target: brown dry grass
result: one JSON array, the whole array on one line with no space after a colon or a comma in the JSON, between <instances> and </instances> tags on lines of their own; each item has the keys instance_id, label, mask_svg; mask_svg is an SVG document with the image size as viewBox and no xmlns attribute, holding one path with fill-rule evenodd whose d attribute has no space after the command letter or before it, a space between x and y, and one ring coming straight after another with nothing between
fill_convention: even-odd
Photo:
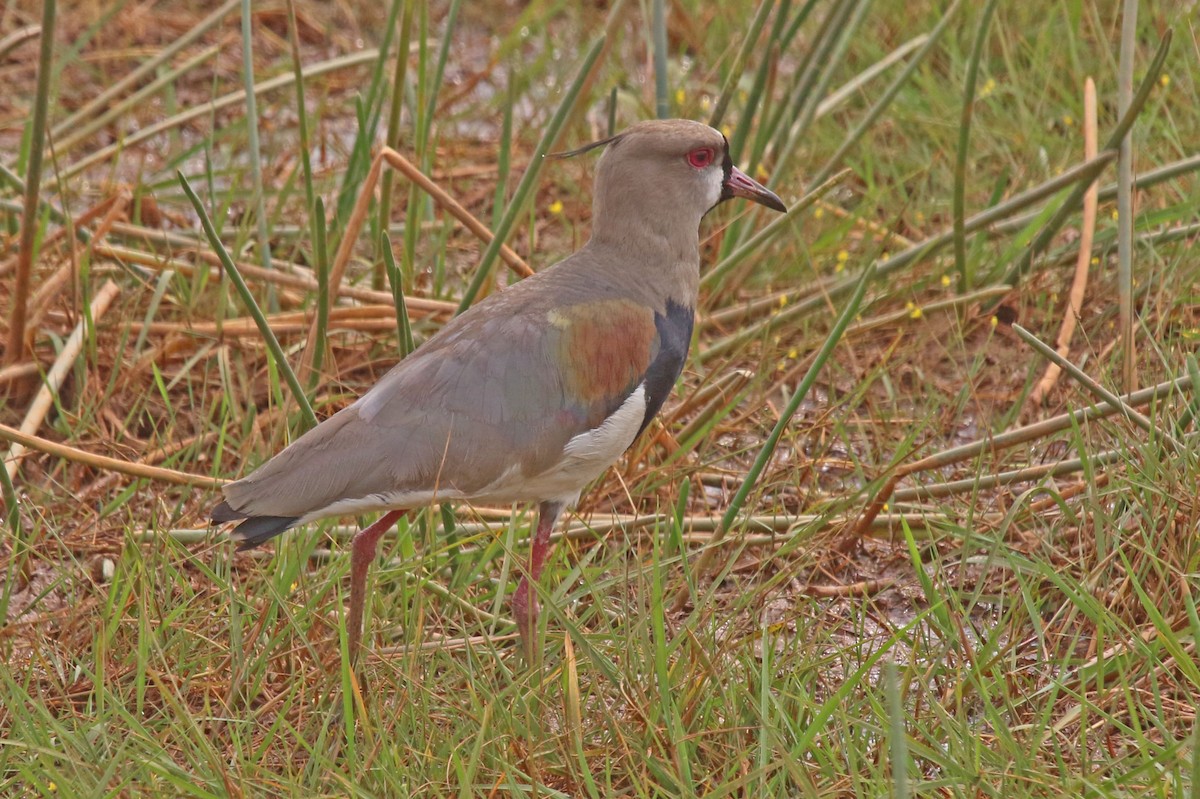
<instances>
[{"instance_id":1,"label":"brown dry grass","mask_svg":"<svg viewBox=\"0 0 1200 799\"><path fill-rule=\"evenodd\" d=\"M1090 403L1086 393L1062 379L1039 407L1023 402L1043 366L997 316L1051 338L1060 323L1074 229L1057 237L1058 250L995 310L988 301L917 313L950 296L951 259L931 255L881 284L800 409L749 499L754 515L774 518L772 536L747 523L720 552L721 580L712 585L681 563L677 542L704 542L805 373L844 296L830 298L804 317L787 317L787 307L824 294L840 275L950 227L942 109L958 97L929 88L956 70L970 37L964 27L897 110L881 122L826 205L758 253L706 297L697 352L660 424L586 496L578 516L599 524L611 513L662 516L600 539L568 534L552 570L570 574L548 636L570 633L576 649L550 648L555 676L576 658L584 674L585 773L571 744L570 714L538 705L537 680L510 671L504 627L481 624L467 607L506 610L493 576L509 573L510 544L494 514L468 511L449 540L413 523L375 609L405 625L409 643L488 636L471 656L409 650L373 667L383 693L365 697L399 748L376 742L355 756L379 768L414 756L425 734L432 754L416 768L443 791L474 766L450 741L493 723L488 694L516 708L495 740L479 738L487 782L515 774L571 794L616 762L609 784L640 796L702 772L712 785L775 780L778 772L747 756L767 728L784 753L780 782L809 794L854 795L888 778L889 736L882 696L903 692L912 757L927 780L985 760L986 784L1001 791L1004 762L1033 777L1019 795L1072 795L1086 779L1138 782L1138 768L1185 773L1196 695L1194 577L1199 556L1195 456L1145 444L1146 434L1122 420L1097 421L907 477L898 488L977 477L1112 450L1120 455L1066 475L889 504L868 539L849 536L893 467ZM31 453L19 465L20 529L0 544L6 575L2 656L35 713L0 710L0 729L15 740L30 718L83 727L101 705L137 707L139 730L184 774L219 760L236 764L206 784L232 794L344 789L341 778L305 775L311 757L335 774L343 748L312 755L341 682L336 563L312 535L268 558L231 554L218 533L194 541L179 530L203 527L213 492L134 479L81 460ZM241 104L124 148L57 187L54 173L175 112L242 88L236 11L172 62L216 45L216 56L49 161L42 196L72 219L46 223L29 301L34 365L0 371L0 424L18 426L43 375L100 284L112 278L122 291L90 335L39 436L99 455L216 478L237 476L282 446L297 417L254 326L222 278L171 175L181 167L215 212L238 262L258 265ZM489 36L514 41L507 5L499 16L468 3L439 96L437 138L425 155L429 177L487 225L499 179L511 187L532 156L546 92L519 104L508 179L496 166L502 71ZM972 207L983 208L997 182L1008 197L1081 160L1077 131L1057 111L1079 75L1055 75L1052 100L1002 45L993 66L1008 65L1005 100L1019 109L980 108ZM51 124L79 109L136 64L193 28L207 11L194 3L80 4L61 10L58 30L62 64ZM259 102L279 311L270 318L285 350L297 359L313 310L311 256L292 94L285 88ZM370 285L378 257L364 235L333 315L314 406L321 418L350 402L397 360L395 322L386 295ZM1140 373L1148 385L1185 373L1198 326L1193 240L1145 244ZM481 242L446 216L421 210L410 296L438 301L411 311L419 337L436 330L476 267ZM550 167L510 245L537 268L572 250L587 236L589 163ZM368 64L329 73L307 86L315 184L332 210L357 126L353 104L370 79ZM302 3L297 6L302 61L310 63L376 45L386 7ZM1071 359L1104 380L1117 365L1112 274L1101 269L1089 286ZM0 161L16 163L36 75L36 44L24 44L0 61L0 114ZM554 17L543 42L523 48L532 82L570 80L541 49L561 40L583 49L605 10L591 7ZM840 702L810 739L763 709L750 686L770 644L784 665L771 688L799 719L825 701ZM673 43L700 52L733 47L731 16L674 4ZM290 70L286 5L255 9L254 54L260 79ZM1157 105L1147 111L1146 162L1172 163L1195 124L1194 109ZM1143 215L1165 228L1194 222L1195 178L1189 173L1138 194ZM647 55L632 13L606 77L623 87L621 113L645 98L635 81ZM747 227L740 208L706 223L705 264L717 263ZM818 164L841 142L852 108L817 124L805 158ZM661 615L671 645L654 638L657 604L691 581L699 611ZM0 286L12 279L19 213L0 207ZM1154 408L1154 424L1188 435L1191 401L1180 394ZM715 93L716 72L688 73L681 115L704 116L696 96ZM170 793L168 776L100 780L118 795ZM1014 238L1002 232L971 245L981 268L1011 255ZM0 748L0 783L34 796L29 774ZM872 659L881 649L908 666L902 688L889 688ZM903 13L889 8L872 25L879 42L901 43ZM0 36L37 19L30 3L0 12ZM1089 71L1106 66L1091 49L1105 32L1094 24L1078 37ZM802 194L803 169L770 175L789 200ZM759 332L710 362L703 351L749 327ZM408 185L398 177L392 224L409 222ZM573 143L598 133L597 113L569 127ZM0 341L8 341L13 293L0 293ZM683 729L698 741L685 770L674 739ZM1069 71L1071 61L1045 49L1020 54ZM1012 37L1024 12L1008 10L996 35ZM783 88L797 60L782 58L772 86ZM375 775L380 794L418 784ZM748 372L741 396L720 389ZM260 272L250 282L261 299L269 282ZM956 744L978 736L986 755ZM248 736L226 719L254 719ZM178 270L158 300L159 275ZM858 751L851 767L830 752ZM857 69L877 57L863 44ZM1101 239L1098 269L1112 257ZM1176 19L1162 10L1146 26Z\"/></svg>"}]
</instances>

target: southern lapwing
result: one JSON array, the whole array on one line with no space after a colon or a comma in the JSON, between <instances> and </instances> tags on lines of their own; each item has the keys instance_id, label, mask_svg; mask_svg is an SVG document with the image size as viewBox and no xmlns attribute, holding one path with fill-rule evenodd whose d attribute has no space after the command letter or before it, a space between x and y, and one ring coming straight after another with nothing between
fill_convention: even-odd
<instances>
[{"instance_id":1,"label":"southern lapwing","mask_svg":"<svg viewBox=\"0 0 1200 799\"><path fill-rule=\"evenodd\" d=\"M358 400L310 430L247 477L223 486L224 500L210 513L213 523L241 521L231 535L243 548L255 547L293 527L323 518L386 511L377 521L356 534L351 545L351 589L347 629L351 662L358 659L367 573L381 536L409 509L449 500L498 505L536 501L539 514L528 561L512 599L512 610L528 656L533 662L538 603L530 582L538 581L549 550L549 539L564 509L577 501L583 488L613 464L657 414L680 374L689 349L698 290L700 260L699 227L704 214L725 200L740 196L782 213L784 202L733 165L725 137L715 129L691 120L659 120L638 123L617 135L575 152L604 147L596 169L591 238L580 250L559 263L484 300L448 323Z\"/></svg>"}]
</instances>

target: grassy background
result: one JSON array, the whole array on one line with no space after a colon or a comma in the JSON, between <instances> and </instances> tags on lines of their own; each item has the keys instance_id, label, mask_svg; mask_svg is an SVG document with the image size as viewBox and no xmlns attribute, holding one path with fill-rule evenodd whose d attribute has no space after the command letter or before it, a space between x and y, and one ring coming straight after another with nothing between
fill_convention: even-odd
<instances>
[{"instance_id":1,"label":"grassy background","mask_svg":"<svg viewBox=\"0 0 1200 799\"><path fill-rule=\"evenodd\" d=\"M77 1L56 9L45 156L38 168L30 121L38 92L38 38L5 38L40 19L40 3L8 2L0 13L0 241L1 423L17 428L73 327L83 324L83 345L36 436L79 452L26 455L12 484L0 593L0 794L7 796L1196 796L1198 583L1196 401L1187 387L1143 407L1149 431L1124 413L1035 429L1013 446L990 437L1099 402L1065 375L1040 404L1028 399L1046 364L1009 322L1053 343L1064 314L1083 221L1067 185L1010 211L1002 204L1059 178L1083 161L1084 79L1096 80L1100 147L1117 123L1121 9L1116 2L997 3L982 40L983 3L666 2L664 28L652 26L656 3L314 3L254 4L245 30L234 2L207 27L203 3ZM415 339L432 334L471 289L496 290L513 278L482 242L400 174L387 177L356 238L341 295L327 304L315 278L332 262L373 154L387 140L533 265L548 266L587 239L593 156L542 162L538 151L574 148L665 107L668 115L721 120L744 167L800 209L783 221L746 204L724 206L704 223L705 279L696 347L661 421L583 498L547 567L542 669L522 665L506 604L531 521L527 509L433 509L402 524L372 577L366 686L353 683L341 653L348 525L323 524L288 535L272 552L235 555L221 533L203 528L214 490L129 476L86 458L91 453L207 479L241 476L305 427L300 408L229 277L219 272L176 172L194 187L293 365L300 363L310 319L329 309L319 365L303 388L321 418L347 404L393 364L402 350L391 292L401 283ZM1155 177L1133 194L1134 378L1122 373L1115 192L1101 192L1088 288L1068 358L1113 391L1196 375L1200 258L1196 258L1200 56L1193 3L1139 3L1132 76L1154 86L1133 127L1134 173ZM41 179L28 306L31 355L11 346L25 189L35 171ZM873 263L879 272L830 360L816 360L858 276ZM196 38L108 98L102 92L192 31ZM998 207L993 223L954 242L956 191L965 217ZM877 519L858 535L857 522L896 470L904 471ZM242 96L248 51L257 83L280 79L250 105ZM86 310L109 279L121 292L94 324ZM289 75L326 64L304 82L303 107ZM1167 33L1175 37L1161 69L1150 63ZM762 450L779 419L788 421L774 451ZM955 460L946 451L982 441Z\"/></svg>"}]
</instances>

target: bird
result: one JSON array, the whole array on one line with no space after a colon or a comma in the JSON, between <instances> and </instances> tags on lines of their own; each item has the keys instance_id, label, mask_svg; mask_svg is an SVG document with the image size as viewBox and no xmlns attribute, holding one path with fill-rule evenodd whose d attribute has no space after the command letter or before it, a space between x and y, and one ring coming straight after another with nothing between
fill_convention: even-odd
<instances>
[{"instance_id":1,"label":"bird","mask_svg":"<svg viewBox=\"0 0 1200 799\"><path fill-rule=\"evenodd\" d=\"M603 148L594 173L592 227L588 242L567 258L486 298L451 320L354 402L318 424L244 478L223 485L224 499L209 513L213 524L239 522L230 535L242 550L258 546L289 529L327 517L385 512L352 538L347 637L349 662L358 663L367 575L382 536L410 509L448 501L487 504L537 503L538 519L511 608L527 658L534 663L539 603L531 585L540 581L552 534L565 510L577 502L584 488L620 458L659 412L682 371L691 342L699 285L701 220L718 204L740 197L784 213L783 200L734 165L727 137L707 124L683 119L641 121L612 136L560 155L565 157Z\"/></svg>"}]
</instances>

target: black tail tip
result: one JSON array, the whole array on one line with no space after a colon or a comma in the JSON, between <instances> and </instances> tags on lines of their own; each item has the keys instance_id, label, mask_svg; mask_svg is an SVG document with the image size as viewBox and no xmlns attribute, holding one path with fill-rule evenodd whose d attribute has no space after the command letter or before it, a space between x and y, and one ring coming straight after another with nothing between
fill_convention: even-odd
<instances>
[{"instance_id":1,"label":"black tail tip","mask_svg":"<svg viewBox=\"0 0 1200 799\"><path fill-rule=\"evenodd\" d=\"M241 551L257 547L295 525L300 517L268 516L253 516L236 510L226 501L222 501L210 512L210 519L213 525L242 520L240 524L231 532L230 538L239 545L237 550Z\"/></svg>"},{"instance_id":2,"label":"black tail tip","mask_svg":"<svg viewBox=\"0 0 1200 799\"><path fill-rule=\"evenodd\" d=\"M231 539L237 543L239 552L257 547L285 531L296 524L300 517L256 516L247 519L237 526L231 535Z\"/></svg>"},{"instance_id":3,"label":"black tail tip","mask_svg":"<svg viewBox=\"0 0 1200 799\"><path fill-rule=\"evenodd\" d=\"M210 522L213 524L220 524L247 518L248 514L237 511L226 501L222 501L218 505L214 507L210 514Z\"/></svg>"}]
</instances>

